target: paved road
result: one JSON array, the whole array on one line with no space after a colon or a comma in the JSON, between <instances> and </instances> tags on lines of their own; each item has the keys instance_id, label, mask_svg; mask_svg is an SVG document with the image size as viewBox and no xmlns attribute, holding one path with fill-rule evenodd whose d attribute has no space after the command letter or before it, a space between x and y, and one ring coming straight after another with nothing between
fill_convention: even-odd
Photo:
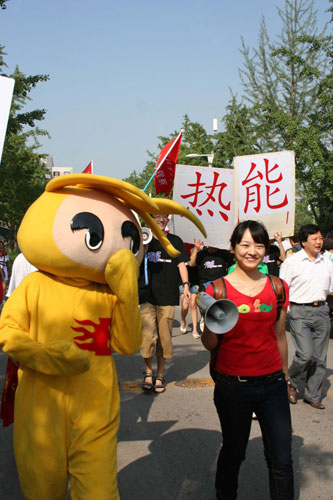
<instances>
[{"instance_id":1,"label":"paved road","mask_svg":"<svg viewBox=\"0 0 333 500\"><path fill-rule=\"evenodd\" d=\"M121 500L215 500L214 489L215 462L220 446L220 432L218 420L212 400L213 390L208 371L208 353L203 349L200 340L195 340L190 333L182 335L179 330L179 311L177 310L173 333L175 356L168 364L166 375L168 383L167 391L162 395L144 394L139 390L143 365L139 354L129 357L115 355L121 391L121 424L119 433L118 462L118 478ZM291 407L293 423L293 452L297 500L332 500L333 458L332 450L333 438L333 339L330 339L328 366L324 384L326 410L322 411L313 409L301 401ZM269 500L267 473L263 456L262 443L258 422L253 421L247 457L241 469L238 500ZM0 428L0 500L22 500L17 478L12 449L12 428ZM5 356L0 353L0 373L4 372ZM290 342L290 358L294 352Z\"/></svg>"}]
</instances>

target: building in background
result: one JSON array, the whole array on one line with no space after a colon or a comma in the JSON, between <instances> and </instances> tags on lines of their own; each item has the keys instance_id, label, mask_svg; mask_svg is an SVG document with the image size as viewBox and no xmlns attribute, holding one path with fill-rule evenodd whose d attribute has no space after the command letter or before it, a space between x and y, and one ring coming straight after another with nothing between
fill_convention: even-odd
<instances>
[{"instance_id":1,"label":"building in background","mask_svg":"<svg viewBox=\"0 0 333 500\"><path fill-rule=\"evenodd\" d=\"M73 168L71 167L52 167L51 174L52 178L55 177L63 175L72 174L73 172Z\"/></svg>"},{"instance_id":2,"label":"building in background","mask_svg":"<svg viewBox=\"0 0 333 500\"><path fill-rule=\"evenodd\" d=\"M46 179L49 180L53 178L53 177L57 177L63 175L72 174L73 172L73 168L71 167L58 166L54 166L53 158L51 155L47 155L44 159L41 160L45 167L46 171Z\"/></svg>"}]
</instances>

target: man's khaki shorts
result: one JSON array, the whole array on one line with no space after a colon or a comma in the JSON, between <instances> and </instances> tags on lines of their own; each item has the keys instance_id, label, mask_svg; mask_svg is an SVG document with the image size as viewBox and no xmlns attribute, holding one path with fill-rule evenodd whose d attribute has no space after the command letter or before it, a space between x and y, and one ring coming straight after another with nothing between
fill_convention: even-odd
<instances>
[{"instance_id":1,"label":"man's khaki shorts","mask_svg":"<svg viewBox=\"0 0 333 500\"><path fill-rule=\"evenodd\" d=\"M169 359L173 357L172 333L172 328L175 309L175 306L156 306L146 302L140 305L140 309L142 322L142 328L143 340L141 350L141 354L143 358L148 358L153 357L156 347L156 353L158 358L162 357L166 359Z\"/></svg>"}]
</instances>

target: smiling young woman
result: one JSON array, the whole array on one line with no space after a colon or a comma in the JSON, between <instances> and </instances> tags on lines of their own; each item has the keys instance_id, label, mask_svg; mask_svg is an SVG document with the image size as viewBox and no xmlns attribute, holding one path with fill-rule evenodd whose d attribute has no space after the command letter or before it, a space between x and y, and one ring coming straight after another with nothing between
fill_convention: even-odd
<instances>
[{"instance_id":1,"label":"smiling young woman","mask_svg":"<svg viewBox=\"0 0 333 500\"><path fill-rule=\"evenodd\" d=\"M286 309L289 304L288 288L285 283L285 298L282 310L278 313L277 299L268 276L260 272L258 268L264 257L269 245L269 236L264 226L258 222L249 220L239 223L234 230L230 241L231 251L234 255L237 263L234 271L224 278L227 298L235 303L239 312L239 320L235 327L221 337L212 333L205 327L202 337L203 344L209 350L218 349L214 378L215 382L214 401L222 428L223 443L218 460L215 485L217 500L233 500L237 498L238 475L241 464L244 459L252 421L252 412L256 413L262 432L265 456L269 471L270 494L272 499L290 500L294 498L293 489L293 473L291 451L291 421L287 389L288 369L288 357L285 330ZM214 296L214 285L209 285L205 292Z\"/></svg>"}]
</instances>

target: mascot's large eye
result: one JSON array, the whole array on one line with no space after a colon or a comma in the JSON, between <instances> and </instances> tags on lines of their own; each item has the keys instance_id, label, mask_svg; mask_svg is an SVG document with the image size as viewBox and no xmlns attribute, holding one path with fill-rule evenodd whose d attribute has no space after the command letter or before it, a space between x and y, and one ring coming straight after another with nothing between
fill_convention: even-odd
<instances>
[{"instance_id":1,"label":"mascot's large eye","mask_svg":"<svg viewBox=\"0 0 333 500\"><path fill-rule=\"evenodd\" d=\"M127 237L131 237L130 250L134 253L132 254L137 255L138 251L139 251L140 247L141 240L138 228L137 227L133 222L129 221L126 221L122 224L121 231L123 238Z\"/></svg>"},{"instance_id":2,"label":"mascot's large eye","mask_svg":"<svg viewBox=\"0 0 333 500\"><path fill-rule=\"evenodd\" d=\"M97 250L102 246L104 238L104 228L102 223L98 217L91 213L87 212L81 212L74 216L71 222L71 228L72 232L83 229L87 229L85 237L85 243L88 249L93 250L93 251Z\"/></svg>"}]
</instances>

